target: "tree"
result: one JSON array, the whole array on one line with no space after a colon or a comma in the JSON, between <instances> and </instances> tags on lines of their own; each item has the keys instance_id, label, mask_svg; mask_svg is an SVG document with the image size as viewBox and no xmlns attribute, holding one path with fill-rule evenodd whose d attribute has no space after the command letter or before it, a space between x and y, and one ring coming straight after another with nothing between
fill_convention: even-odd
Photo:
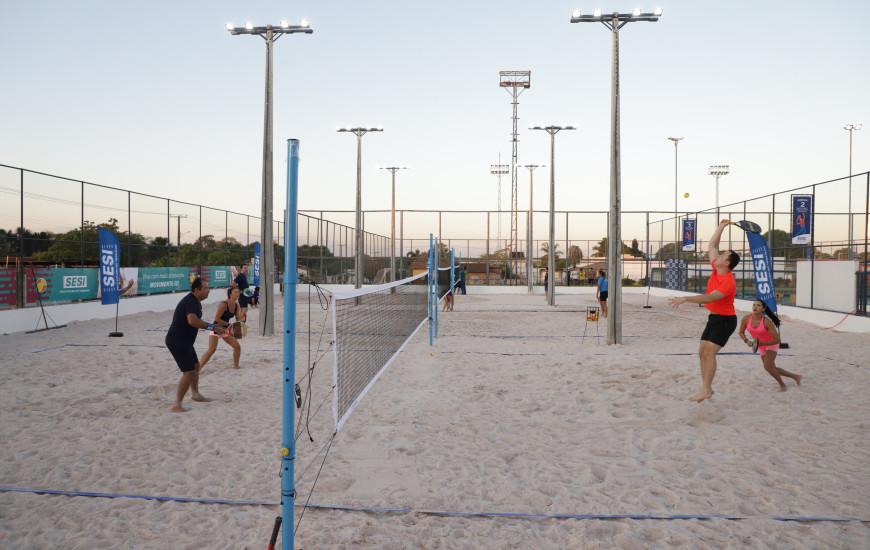
<instances>
[{"instance_id":1,"label":"tree","mask_svg":"<svg viewBox=\"0 0 870 550\"><path fill-rule=\"evenodd\" d=\"M549 244L550 243L546 242L541 244L541 251L544 252L540 260L542 267L549 267ZM557 269L559 269L559 265L560 259L559 260L560 252L558 251L559 243L554 243L554 262ZM560 264L564 267L565 263L564 261Z\"/></svg>"},{"instance_id":2,"label":"tree","mask_svg":"<svg viewBox=\"0 0 870 550\"><path fill-rule=\"evenodd\" d=\"M118 219L110 218L108 222L97 225L93 222L85 220L81 228L76 228L55 238L55 242L46 250L33 255L34 259L41 261L47 261L63 265L68 262L79 261L77 262L88 261L97 262L99 257L99 250L98 227L103 227L118 235Z\"/></svg>"},{"instance_id":3,"label":"tree","mask_svg":"<svg viewBox=\"0 0 870 550\"><path fill-rule=\"evenodd\" d=\"M788 259L802 258L806 256L806 245L791 244L791 233L782 230L774 229L772 236L772 242L769 238L769 231L761 235L771 246L771 257L784 257Z\"/></svg>"},{"instance_id":4,"label":"tree","mask_svg":"<svg viewBox=\"0 0 870 550\"><path fill-rule=\"evenodd\" d=\"M567 257L568 260L575 264L583 259L583 254L579 247L575 245L569 246Z\"/></svg>"}]
</instances>

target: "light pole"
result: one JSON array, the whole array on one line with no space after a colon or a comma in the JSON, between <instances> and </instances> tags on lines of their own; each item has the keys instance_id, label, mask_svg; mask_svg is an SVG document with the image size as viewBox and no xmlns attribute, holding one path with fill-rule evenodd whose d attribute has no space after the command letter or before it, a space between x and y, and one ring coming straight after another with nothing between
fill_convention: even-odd
<instances>
[{"instance_id":1,"label":"light pole","mask_svg":"<svg viewBox=\"0 0 870 550\"><path fill-rule=\"evenodd\" d=\"M546 165L538 165L531 164L523 166L530 171L530 193L529 214L527 232L527 251L526 268L528 291L529 295L533 293L533 274L532 263L534 251L533 240L533 173L536 168L541 167L546 167Z\"/></svg>"},{"instance_id":2,"label":"light pole","mask_svg":"<svg viewBox=\"0 0 870 550\"><path fill-rule=\"evenodd\" d=\"M848 124L842 128L849 132L849 176L848 199L848 217L849 221L848 234L848 259L852 259L852 247L853 235L851 203L852 195L852 135L853 131L857 131L862 129L862 124Z\"/></svg>"},{"instance_id":3,"label":"light pole","mask_svg":"<svg viewBox=\"0 0 870 550\"><path fill-rule=\"evenodd\" d=\"M719 218L719 177L730 174L729 165L711 165L708 169L708 175L714 176L715 180L715 202L717 217L717 222Z\"/></svg>"},{"instance_id":4,"label":"light pole","mask_svg":"<svg viewBox=\"0 0 870 550\"><path fill-rule=\"evenodd\" d=\"M232 35L247 34L260 36L265 40L267 49L266 64L264 142L263 153L261 230L263 256L261 273L265 274L267 284L262 284L264 308L260 311L260 332L262 336L274 336L274 285L272 281L275 262L272 232L273 224L272 145L273 123L272 77L273 69L273 43L284 34L304 33L309 34L313 33L307 20L302 20L298 26L292 26L283 20L277 28L270 25L258 27L249 22L242 28L237 28L230 22L225 27Z\"/></svg>"},{"instance_id":5,"label":"light pole","mask_svg":"<svg viewBox=\"0 0 870 550\"><path fill-rule=\"evenodd\" d=\"M550 196L549 229L548 268L548 277L549 281L547 297L547 303L552 306L555 306L555 237L555 159L554 155L555 141L555 136L559 131L566 130L575 130L577 126L571 125L551 125L547 126L530 126L529 130L543 130L549 133L551 140L551 151Z\"/></svg>"},{"instance_id":6,"label":"light pole","mask_svg":"<svg viewBox=\"0 0 870 550\"><path fill-rule=\"evenodd\" d=\"M612 49L611 156L610 199L609 228L607 246L607 272L609 283L610 313L607 318L607 345L622 344L622 289L620 255L621 251L620 219L621 211L620 197L621 177L619 92L619 29L627 23L641 21L656 22L662 14L662 8L657 8L651 13L644 13L638 8L629 13L621 14L617 12L604 16L600 10L595 10L592 15L582 15L580 10L575 10L571 17L571 23L584 22L594 23L599 22L612 31Z\"/></svg>"},{"instance_id":7,"label":"light pole","mask_svg":"<svg viewBox=\"0 0 870 550\"><path fill-rule=\"evenodd\" d=\"M390 171L392 176L392 195L391 218L391 255L390 266L391 280L393 283L396 279L395 274L395 259L396 255L395 240L395 175L398 170L407 169L407 167L380 167L380 169L384 169Z\"/></svg>"},{"instance_id":8,"label":"light pole","mask_svg":"<svg viewBox=\"0 0 870 550\"><path fill-rule=\"evenodd\" d=\"M685 139L682 137L677 138L671 137L667 138L674 142L675 152L675 206L674 210L675 218L675 259L679 262L680 234L678 211L678 145L679 141ZM679 270L679 265L675 267Z\"/></svg>"},{"instance_id":9,"label":"light pole","mask_svg":"<svg viewBox=\"0 0 870 550\"><path fill-rule=\"evenodd\" d=\"M356 222L355 245L355 289L361 288L362 284L364 264L363 263L363 236L361 206L361 142L362 136L369 132L382 132L382 127L338 127L337 132L349 132L354 133L357 137L357 172L356 205Z\"/></svg>"}]
</instances>

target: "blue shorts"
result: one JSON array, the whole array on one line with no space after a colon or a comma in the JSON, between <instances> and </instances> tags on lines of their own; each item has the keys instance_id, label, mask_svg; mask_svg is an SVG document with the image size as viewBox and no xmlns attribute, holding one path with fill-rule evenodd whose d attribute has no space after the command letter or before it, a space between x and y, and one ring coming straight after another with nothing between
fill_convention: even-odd
<instances>
[{"instance_id":1,"label":"blue shorts","mask_svg":"<svg viewBox=\"0 0 870 550\"><path fill-rule=\"evenodd\" d=\"M185 342L172 339L166 337L165 343L176 362L179 368L183 372L189 372L195 370L199 362L198 357L192 344Z\"/></svg>"}]
</instances>

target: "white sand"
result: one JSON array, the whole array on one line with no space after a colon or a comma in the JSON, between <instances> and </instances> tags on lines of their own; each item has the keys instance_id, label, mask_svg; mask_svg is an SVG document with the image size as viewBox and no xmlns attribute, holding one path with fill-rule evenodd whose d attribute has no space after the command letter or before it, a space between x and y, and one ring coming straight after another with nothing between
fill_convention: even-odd
<instances>
[{"instance_id":1,"label":"white sand","mask_svg":"<svg viewBox=\"0 0 870 550\"><path fill-rule=\"evenodd\" d=\"M659 298L644 310L645 296L625 295L624 345L608 347L583 338L586 305L594 305L594 295L559 296L556 309L546 306L542 296L472 295L458 298L455 312L441 315L440 337L430 349L425 326L371 390L333 442L310 502L318 505L409 509L413 512L373 512L307 509L295 538L300 548L869 548L870 522L778 521L773 516L870 519L870 370L866 359L870 335L840 333L786 320L782 332L791 349L780 352L779 367L804 375L803 387L783 392L735 335L720 357L713 398L698 405L687 401L701 386L696 353L705 311L689 304L674 312ZM233 370L230 349L224 343L201 376L201 392L215 400L210 403L185 402L188 414L169 413L180 374L162 342L171 312L121 317L122 339L108 339L115 320L81 323L37 334L0 336L0 486L135 495L274 502L279 501L282 336L243 339L242 370ZM2 491L0 495L0 548L264 548L281 507L61 496ZM299 503L307 500L331 433L332 351L316 364L312 382L311 443L304 431L298 442ZM667 515L738 516L745 519L601 519L498 517L438 514L443 511L554 515ZM308 335L298 333L297 380L303 377L308 358ZM300 303L298 330L307 331L309 304ZM323 327L324 313L312 303L312 331ZM326 351L331 337L312 334L312 345ZM201 356L208 344L203 333L196 343Z\"/></svg>"}]
</instances>

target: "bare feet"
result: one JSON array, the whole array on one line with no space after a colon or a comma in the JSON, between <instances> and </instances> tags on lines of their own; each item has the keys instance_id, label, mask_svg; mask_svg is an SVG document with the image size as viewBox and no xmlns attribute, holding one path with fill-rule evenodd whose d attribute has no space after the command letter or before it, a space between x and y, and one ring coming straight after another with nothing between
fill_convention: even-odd
<instances>
[{"instance_id":1,"label":"bare feet","mask_svg":"<svg viewBox=\"0 0 870 550\"><path fill-rule=\"evenodd\" d=\"M192 395L192 400L198 402L209 402L212 400L210 399L205 397L201 394L194 394L196 395Z\"/></svg>"},{"instance_id":2,"label":"bare feet","mask_svg":"<svg viewBox=\"0 0 870 550\"><path fill-rule=\"evenodd\" d=\"M800 375L795 375L795 380L798 386L801 386L802 376Z\"/></svg>"},{"instance_id":3,"label":"bare feet","mask_svg":"<svg viewBox=\"0 0 870 550\"><path fill-rule=\"evenodd\" d=\"M711 389L707 390L702 388L697 394L689 398L690 401L697 402L699 403L704 400L712 397L715 392Z\"/></svg>"},{"instance_id":4,"label":"bare feet","mask_svg":"<svg viewBox=\"0 0 870 550\"><path fill-rule=\"evenodd\" d=\"M240 369L240 366L239 365L235 365L234 364L233 369Z\"/></svg>"},{"instance_id":5,"label":"bare feet","mask_svg":"<svg viewBox=\"0 0 870 550\"><path fill-rule=\"evenodd\" d=\"M780 392L786 392L787 390L787 386L783 384L783 385L780 386Z\"/></svg>"},{"instance_id":6,"label":"bare feet","mask_svg":"<svg viewBox=\"0 0 870 550\"><path fill-rule=\"evenodd\" d=\"M186 412L186 409L178 405L174 405L171 409L171 412L176 413L181 413Z\"/></svg>"}]
</instances>

